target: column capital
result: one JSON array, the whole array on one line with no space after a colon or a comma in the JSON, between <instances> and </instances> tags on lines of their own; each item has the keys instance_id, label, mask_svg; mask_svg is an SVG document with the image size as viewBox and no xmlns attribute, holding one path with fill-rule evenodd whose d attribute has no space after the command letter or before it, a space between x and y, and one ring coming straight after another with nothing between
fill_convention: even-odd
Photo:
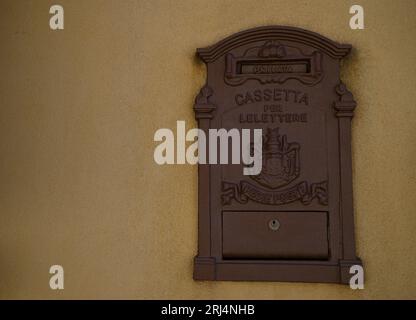
<instances>
[{"instance_id":1,"label":"column capital","mask_svg":"<svg viewBox=\"0 0 416 320\"><path fill-rule=\"evenodd\" d=\"M194 110L196 119L212 119L213 117L213 113L216 109L216 105L211 102L211 98L213 94L213 92L212 88L207 85L204 85L206 86L202 87L199 93L195 99Z\"/></svg>"},{"instance_id":2,"label":"column capital","mask_svg":"<svg viewBox=\"0 0 416 320\"><path fill-rule=\"evenodd\" d=\"M335 90L339 97L339 100L334 102L334 108L336 111L336 116L339 117L347 117L352 118L354 115L354 111L356 107L356 102L351 92L347 89L346 85L342 82L341 82L336 86Z\"/></svg>"}]
</instances>

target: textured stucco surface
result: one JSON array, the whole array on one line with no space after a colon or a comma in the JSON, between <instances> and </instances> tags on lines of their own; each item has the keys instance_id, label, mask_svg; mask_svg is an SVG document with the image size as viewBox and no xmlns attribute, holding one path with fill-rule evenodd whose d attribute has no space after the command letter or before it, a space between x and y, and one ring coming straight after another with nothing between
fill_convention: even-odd
<instances>
[{"instance_id":1,"label":"textured stucco surface","mask_svg":"<svg viewBox=\"0 0 416 320\"><path fill-rule=\"evenodd\" d=\"M416 81L416 1L358 1L364 6L366 30L356 31L349 28L349 8L353 1L212 1L63 1L57 1L65 8L65 31L54 32L49 29L49 6L56 1L0 1L0 298L195 298L199 299L240 298L249 299L324 298L416 298L416 123L415 95ZM158 167L153 161L154 131L162 127L175 128L176 120L186 120L188 127L195 126L192 108L194 97L204 82L205 68L194 56L196 47L204 47L240 30L268 24L292 25L315 31L339 42L351 43L355 49L343 65L342 77L358 101L353 127L354 204L356 219L357 250L366 267L366 288L359 292L340 285L319 284L240 282L193 282L192 277L192 261L196 252L197 224L197 167L188 165ZM65 290L57 292L49 289L49 266L60 263L65 268Z\"/></svg>"}]
</instances>

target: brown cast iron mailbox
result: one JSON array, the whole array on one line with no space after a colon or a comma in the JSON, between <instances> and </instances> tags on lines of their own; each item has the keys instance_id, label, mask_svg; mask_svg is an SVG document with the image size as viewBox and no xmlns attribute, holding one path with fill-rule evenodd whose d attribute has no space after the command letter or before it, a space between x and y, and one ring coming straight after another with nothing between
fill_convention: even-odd
<instances>
[{"instance_id":1,"label":"brown cast iron mailbox","mask_svg":"<svg viewBox=\"0 0 416 320\"><path fill-rule=\"evenodd\" d=\"M270 26L252 29L235 34L209 47L196 50L198 55L207 65L207 81L196 99L194 110L199 126L207 135L210 128L263 129L262 171L256 176L243 176L243 164L215 165L199 164L198 204L198 253L194 262L194 280L251 280L349 283L351 265L361 265L361 260L356 257L355 248L352 195L351 140L351 122L356 104L353 97L339 78L340 60L350 52L352 46L337 43L313 32L291 27Z\"/></svg>"}]
</instances>

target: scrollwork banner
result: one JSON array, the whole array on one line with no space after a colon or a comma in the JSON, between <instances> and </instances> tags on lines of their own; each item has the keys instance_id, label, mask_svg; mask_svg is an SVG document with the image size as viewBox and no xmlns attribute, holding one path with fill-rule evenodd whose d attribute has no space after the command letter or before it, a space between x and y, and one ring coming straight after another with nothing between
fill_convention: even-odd
<instances>
[{"instance_id":1,"label":"scrollwork banner","mask_svg":"<svg viewBox=\"0 0 416 320\"><path fill-rule=\"evenodd\" d=\"M281 190L271 191L254 185L246 181L242 181L238 184L230 182L222 181L222 204L227 205L231 204L232 200L245 204L250 200L259 203L273 205L278 205L293 202L298 200L307 205L315 198L317 198L319 203L323 205L328 205L327 185L327 181L316 183L312 183L309 187L307 182L303 181L289 188Z\"/></svg>"}]
</instances>

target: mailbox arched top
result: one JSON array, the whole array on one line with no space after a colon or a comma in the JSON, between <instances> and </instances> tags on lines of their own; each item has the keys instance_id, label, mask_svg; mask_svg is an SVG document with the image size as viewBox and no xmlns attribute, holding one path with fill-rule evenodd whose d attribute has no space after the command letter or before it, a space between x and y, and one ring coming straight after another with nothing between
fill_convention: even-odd
<instances>
[{"instance_id":1,"label":"mailbox arched top","mask_svg":"<svg viewBox=\"0 0 416 320\"><path fill-rule=\"evenodd\" d=\"M325 37L317 33L294 27L284 26L268 26L264 27L258 27L239 32L224 39L209 47L196 49L198 56L206 63L212 62L216 60L227 52L235 48L254 42L264 40L286 40L304 44L317 49L336 59L340 59L348 55L351 49L351 45L347 44L340 44Z\"/></svg>"}]
</instances>

